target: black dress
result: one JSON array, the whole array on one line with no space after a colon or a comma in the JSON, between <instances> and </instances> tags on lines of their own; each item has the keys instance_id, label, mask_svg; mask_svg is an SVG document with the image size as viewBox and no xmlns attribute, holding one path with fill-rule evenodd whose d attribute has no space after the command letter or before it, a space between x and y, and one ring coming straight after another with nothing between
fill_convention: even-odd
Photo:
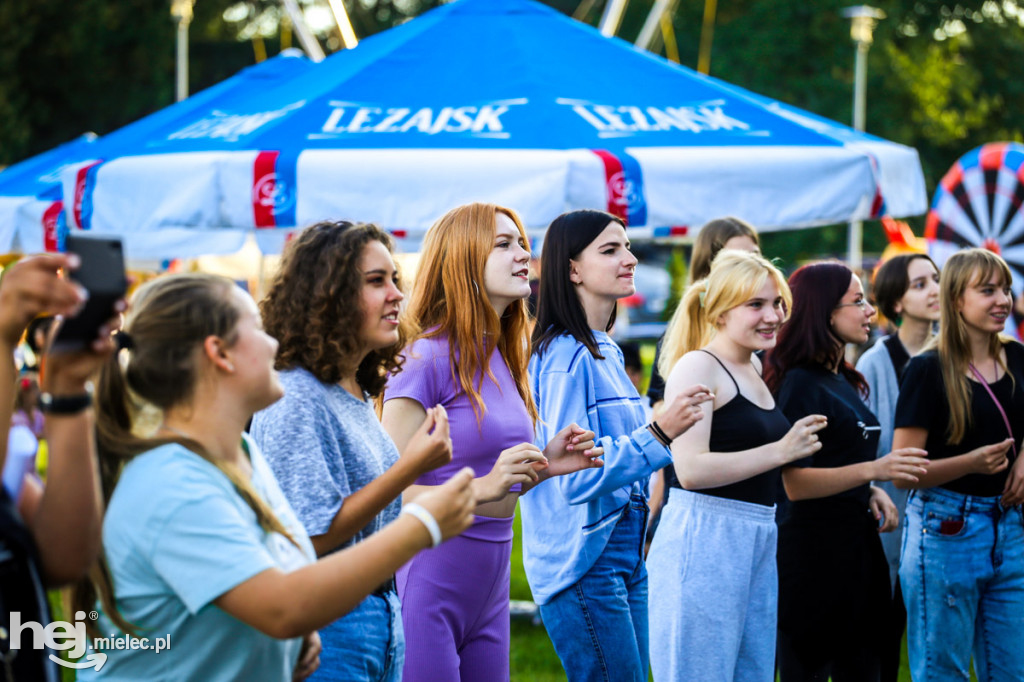
<instances>
[{"instance_id":1,"label":"black dress","mask_svg":"<svg viewBox=\"0 0 1024 682\"><path fill-rule=\"evenodd\" d=\"M870 487L867 483L825 498L792 502L787 516L780 524L778 553L779 571L779 671L782 682L821 680L870 682L878 679L882 649L875 616L886 611L890 593L888 567L877 531L877 523L869 509ZM833 468L875 460L880 429L876 418L861 400L855 388L845 378L822 367L803 367L790 370L784 378L777 399L786 416L793 421L814 413L826 415L829 425L818 433L823 447L814 455L790 466Z\"/></svg>"}]
</instances>

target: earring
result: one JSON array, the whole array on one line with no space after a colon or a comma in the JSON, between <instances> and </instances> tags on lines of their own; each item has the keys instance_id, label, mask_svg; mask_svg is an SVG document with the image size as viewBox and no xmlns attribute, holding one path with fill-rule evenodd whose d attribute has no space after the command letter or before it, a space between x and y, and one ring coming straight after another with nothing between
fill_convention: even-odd
<instances>
[{"instance_id":1,"label":"earring","mask_svg":"<svg viewBox=\"0 0 1024 682\"><path fill-rule=\"evenodd\" d=\"M232 372L236 371L232 363L229 362L225 364L228 371Z\"/></svg>"}]
</instances>

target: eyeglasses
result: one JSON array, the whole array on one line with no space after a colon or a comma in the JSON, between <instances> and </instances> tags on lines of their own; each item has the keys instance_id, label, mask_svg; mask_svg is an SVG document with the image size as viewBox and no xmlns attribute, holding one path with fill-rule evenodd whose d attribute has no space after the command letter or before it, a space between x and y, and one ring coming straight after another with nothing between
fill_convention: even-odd
<instances>
[{"instance_id":1,"label":"eyeglasses","mask_svg":"<svg viewBox=\"0 0 1024 682\"><path fill-rule=\"evenodd\" d=\"M842 303L835 306L836 309L844 307L856 307L863 310L870 305L869 301L866 299L860 299L853 302L846 303Z\"/></svg>"}]
</instances>

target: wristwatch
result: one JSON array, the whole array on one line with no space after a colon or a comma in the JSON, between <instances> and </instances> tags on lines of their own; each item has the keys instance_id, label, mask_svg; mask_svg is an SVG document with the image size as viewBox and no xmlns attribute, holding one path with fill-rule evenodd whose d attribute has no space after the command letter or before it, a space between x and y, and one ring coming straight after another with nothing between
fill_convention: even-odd
<instances>
[{"instance_id":1,"label":"wristwatch","mask_svg":"<svg viewBox=\"0 0 1024 682\"><path fill-rule=\"evenodd\" d=\"M42 392L38 399L38 407L44 414L63 415L72 415L77 414L90 407L93 402L93 384L87 381L84 393L75 395L54 395L48 392Z\"/></svg>"}]
</instances>

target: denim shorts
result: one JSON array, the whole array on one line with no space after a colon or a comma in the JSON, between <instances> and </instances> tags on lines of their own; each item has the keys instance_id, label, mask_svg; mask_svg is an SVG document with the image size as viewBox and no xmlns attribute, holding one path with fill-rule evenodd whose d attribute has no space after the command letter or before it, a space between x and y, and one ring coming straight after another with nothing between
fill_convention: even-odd
<instances>
[{"instance_id":1,"label":"denim shorts","mask_svg":"<svg viewBox=\"0 0 1024 682\"><path fill-rule=\"evenodd\" d=\"M649 663L648 612L647 607L648 579L643 554L648 505L643 495L634 494L623 508L606 546L593 565L581 579L539 607L542 619L570 682L647 682Z\"/></svg>"},{"instance_id":2,"label":"denim shorts","mask_svg":"<svg viewBox=\"0 0 1024 682\"><path fill-rule=\"evenodd\" d=\"M965 495L938 488L913 491L907 505L907 523L903 539L900 578L907 611L908 651L914 681L968 679L972 652L979 682L1003 680L1024 680L1024 521L1020 507L1002 508L998 498Z\"/></svg>"},{"instance_id":3,"label":"denim shorts","mask_svg":"<svg viewBox=\"0 0 1024 682\"><path fill-rule=\"evenodd\" d=\"M405 644L400 603L397 592L393 590L371 594L349 613L320 630L322 648L320 667L308 680L325 682L332 681L400 682L404 663Z\"/></svg>"}]
</instances>

